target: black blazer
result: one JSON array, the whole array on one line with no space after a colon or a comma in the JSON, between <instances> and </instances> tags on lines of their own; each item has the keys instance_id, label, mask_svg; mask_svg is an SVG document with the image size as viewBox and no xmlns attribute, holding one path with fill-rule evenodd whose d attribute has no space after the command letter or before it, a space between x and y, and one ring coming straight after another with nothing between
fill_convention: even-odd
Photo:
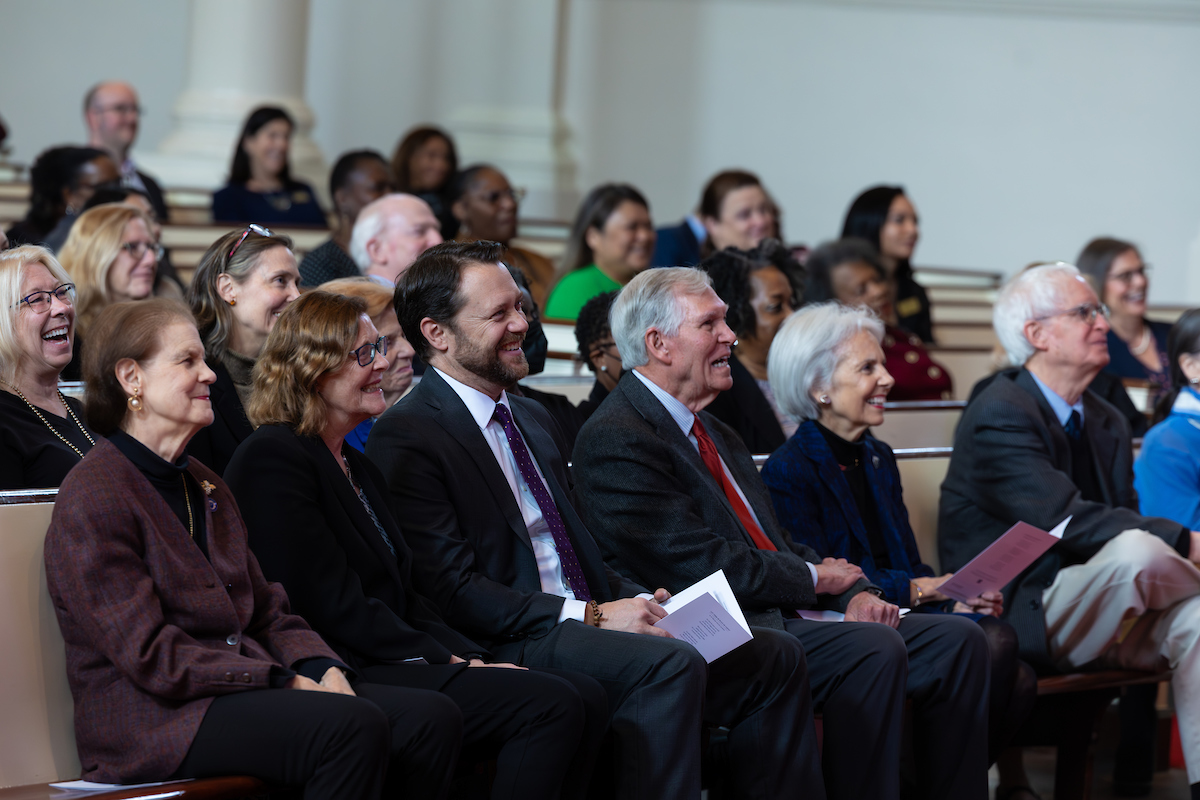
<instances>
[{"instance_id":1,"label":"black blazer","mask_svg":"<svg viewBox=\"0 0 1200 800\"><path fill-rule=\"evenodd\" d=\"M376 421L365 452L383 471L397 518L402 519L407 540L422 568L414 574L418 590L436 602L448 623L490 647L518 643L528 637L542 637L557 625L564 599L543 592L528 530L500 466L465 404L435 370L428 370L417 387ZM548 412L535 401L509 395L511 412L550 488L594 599L598 602L633 596L645 591L607 568L598 547L574 509L572 490L565 467L565 447ZM510 660L520 660L517 651L496 653Z\"/></svg>"},{"instance_id":2,"label":"black blazer","mask_svg":"<svg viewBox=\"0 0 1200 800\"><path fill-rule=\"evenodd\" d=\"M216 379L210 387L210 400L214 414L214 422L196 434L186 448L188 453L222 477L237 447L250 436L254 430L247 417L230 375L220 361L209 361L208 365L216 375Z\"/></svg>"},{"instance_id":3,"label":"black blazer","mask_svg":"<svg viewBox=\"0 0 1200 800\"><path fill-rule=\"evenodd\" d=\"M821 557L808 546L795 543L777 522L769 494L746 448L733 430L703 410L699 415L722 458L742 490L776 552L757 549L715 479L662 403L632 374L627 374L582 428L573 455L573 470L577 481L581 514L603 549L606 558L617 571L648 586L662 586L674 593L722 568L751 626L783 628L782 610L822 606L844 611L851 597L869 586L864 580L841 596L816 596L807 562L820 563Z\"/></svg>"},{"instance_id":4,"label":"black blazer","mask_svg":"<svg viewBox=\"0 0 1200 800\"><path fill-rule=\"evenodd\" d=\"M735 355L730 357L732 388L721 393L705 410L735 430L751 453L771 454L788 441L775 413L754 378Z\"/></svg>"},{"instance_id":5,"label":"black blazer","mask_svg":"<svg viewBox=\"0 0 1200 800\"><path fill-rule=\"evenodd\" d=\"M1061 424L1028 370L1016 367L997 374L966 408L956 430L953 452L941 493L939 513L939 554L943 570L958 570L1019 520L1047 530L1073 514L1062 540L1005 588L1005 617L1017 631L1022 657L1040 668L1050 668L1042 596L1061 568L1086 561L1110 540L1127 529L1140 528L1157 535L1186 557L1191 543L1187 528L1168 520L1139 515L1133 484L1130 428L1120 412L1089 390L1084 393L1084 425L1105 503L1084 501L1071 478L1072 467L1069 443Z\"/></svg>"},{"instance_id":6,"label":"black blazer","mask_svg":"<svg viewBox=\"0 0 1200 800\"><path fill-rule=\"evenodd\" d=\"M484 649L446 625L432 604L413 589L413 556L390 510L382 476L370 461L346 444L342 449L352 471L397 552L393 556L337 462L319 438L299 436L286 426L270 425L259 428L236 450L225 477L236 498L249 532L249 542L268 580L282 582L296 612L305 618L347 665L359 671L374 665L403 663L406 659L422 657L430 664L448 664L451 655L483 655ZM413 669L426 680L424 688L438 688L451 678L455 670Z\"/></svg>"}]
</instances>

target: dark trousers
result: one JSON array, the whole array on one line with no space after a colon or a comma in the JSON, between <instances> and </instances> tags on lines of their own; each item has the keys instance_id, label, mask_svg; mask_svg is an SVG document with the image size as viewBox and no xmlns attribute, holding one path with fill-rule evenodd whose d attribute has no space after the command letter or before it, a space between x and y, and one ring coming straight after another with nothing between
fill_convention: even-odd
<instances>
[{"instance_id":1,"label":"dark trousers","mask_svg":"<svg viewBox=\"0 0 1200 800\"><path fill-rule=\"evenodd\" d=\"M227 775L249 775L277 785L304 787L304 800L377 800L381 797L444 798L449 789L462 738L462 716L452 700L437 692L360 683L354 687L358 697L321 692L280 689L257 690L217 697L210 706L175 778L193 778Z\"/></svg>"},{"instance_id":2,"label":"dark trousers","mask_svg":"<svg viewBox=\"0 0 1200 800\"><path fill-rule=\"evenodd\" d=\"M739 797L770 799L793 797L823 798L803 651L792 638L777 631L755 629L755 639L708 666L693 647L678 640L597 629L572 620L556 626L547 636L497 648L497 657L526 665L578 671L594 677L607 692L618 763L613 766L619 798L693 799L700 795L701 732L704 725L728 726L733 782Z\"/></svg>"},{"instance_id":3,"label":"dark trousers","mask_svg":"<svg viewBox=\"0 0 1200 800\"><path fill-rule=\"evenodd\" d=\"M492 799L585 798L595 760L608 724L607 698L600 684L585 675L553 670L518 670L495 667L462 668L439 691L456 704L463 718L463 746L465 758L496 758L496 768L490 795ZM413 669L409 667L374 666L361 669L364 678L374 684L401 685Z\"/></svg>"},{"instance_id":4,"label":"dark trousers","mask_svg":"<svg viewBox=\"0 0 1200 800\"><path fill-rule=\"evenodd\" d=\"M976 623L949 615L909 615L901 620L899 631L875 623L839 623L787 620L784 627L804 644L815 707L823 713L823 770L830 800L849 800L866 797L892 799L899 797L899 758L904 695L913 699L914 750L919 796L933 800L985 800L987 793L989 654L985 636Z\"/></svg>"}]
</instances>

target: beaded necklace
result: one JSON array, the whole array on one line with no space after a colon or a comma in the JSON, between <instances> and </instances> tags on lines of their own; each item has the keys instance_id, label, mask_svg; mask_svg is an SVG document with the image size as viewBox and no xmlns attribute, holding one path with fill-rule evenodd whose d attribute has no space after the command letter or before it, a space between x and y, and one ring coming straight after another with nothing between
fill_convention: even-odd
<instances>
[{"instance_id":1,"label":"beaded necklace","mask_svg":"<svg viewBox=\"0 0 1200 800\"><path fill-rule=\"evenodd\" d=\"M23 400L43 424L60 440L79 456L82 461L84 453L54 428L42 414L38 407L28 400L18 387L0 378L0 382L11 388L18 397ZM60 390L58 395L69 415L92 446L96 444L94 439L87 430L80 422L67 402L65 397Z\"/></svg>"}]
</instances>

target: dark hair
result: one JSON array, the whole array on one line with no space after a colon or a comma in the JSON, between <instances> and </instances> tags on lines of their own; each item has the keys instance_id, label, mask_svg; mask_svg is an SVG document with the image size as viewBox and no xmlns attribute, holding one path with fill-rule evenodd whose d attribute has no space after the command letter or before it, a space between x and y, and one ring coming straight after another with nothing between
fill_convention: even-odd
<instances>
[{"instance_id":1,"label":"dark hair","mask_svg":"<svg viewBox=\"0 0 1200 800\"><path fill-rule=\"evenodd\" d=\"M343 153L336 162L330 174L329 182L330 198L336 203L335 196L338 190L347 186L351 175L356 171L361 163L370 160L375 160L387 167L387 162L379 152L369 149L361 149Z\"/></svg>"},{"instance_id":2,"label":"dark hair","mask_svg":"<svg viewBox=\"0 0 1200 800\"><path fill-rule=\"evenodd\" d=\"M432 350L420 329L421 321L427 317L443 325L450 325L467 300L460 292L462 273L465 268L474 264L495 264L501 262L505 246L496 242L479 240L467 242L445 242L428 249L404 272L397 283L394 298L395 309L405 337L414 348L419 358L428 363Z\"/></svg>"},{"instance_id":3,"label":"dark hair","mask_svg":"<svg viewBox=\"0 0 1200 800\"><path fill-rule=\"evenodd\" d=\"M853 237L866 241L879 252L881 247L880 234L894 199L905 194L902 186L878 185L865 190L854 199L846 213L841 234L843 238ZM895 277L903 277L911 273L911 266L907 259L896 264Z\"/></svg>"},{"instance_id":4,"label":"dark hair","mask_svg":"<svg viewBox=\"0 0 1200 800\"><path fill-rule=\"evenodd\" d=\"M261 106L252 111L245 123L236 145L230 171L229 184L244 185L251 177L249 156L244 149L244 140L248 137L256 135L264 126L276 120L285 120L293 131L296 127L293 119L284 109L273 106ZM286 187L292 183L290 175L290 164L286 161L278 177Z\"/></svg>"},{"instance_id":5,"label":"dark hair","mask_svg":"<svg viewBox=\"0 0 1200 800\"><path fill-rule=\"evenodd\" d=\"M486 163L475 163L454 174L451 190L447 199L449 204L452 205L465 195L475 183L477 177L483 170L491 170L503 176L503 172L493 165Z\"/></svg>"},{"instance_id":6,"label":"dark hair","mask_svg":"<svg viewBox=\"0 0 1200 800\"><path fill-rule=\"evenodd\" d=\"M703 190L699 207L699 213L701 217L719 218L722 206L728 194L739 189L754 186L762 187L760 179L753 173L743 170L727 170L718 173L709 180Z\"/></svg>"},{"instance_id":7,"label":"dark hair","mask_svg":"<svg viewBox=\"0 0 1200 800\"><path fill-rule=\"evenodd\" d=\"M595 295L583 305L577 316L574 330L580 358L590 371L596 372L591 360L591 354L594 344L607 335L611 335L609 312L618 292L614 290Z\"/></svg>"},{"instance_id":8,"label":"dark hair","mask_svg":"<svg viewBox=\"0 0 1200 800\"><path fill-rule=\"evenodd\" d=\"M130 186L123 186L118 183L114 182L104 184L98 187L93 195L85 203L82 210L87 211L97 206L124 202L131 196L139 196L150 202L149 195L143 190ZM151 202L151 210L153 213L153 206Z\"/></svg>"},{"instance_id":9,"label":"dark hair","mask_svg":"<svg viewBox=\"0 0 1200 800\"><path fill-rule=\"evenodd\" d=\"M809 304L821 303L837 299L832 283L832 273L840 265L862 261L875 269L881 280L886 280L887 273L877 250L863 239L855 238L844 238L839 240L824 243L810 253L805 265L807 272L807 281L805 287L805 301Z\"/></svg>"},{"instance_id":10,"label":"dark hair","mask_svg":"<svg viewBox=\"0 0 1200 800\"><path fill-rule=\"evenodd\" d=\"M1179 363L1180 357L1186 354L1200 354L1200 309L1191 309L1180 316L1170 330L1167 340L1167 367L1170 377L1170 388L1156 404L1151 425L1157 424L1168 416L1181 390L1189 384L1189 380L1183 372Z\"/></svg>"},{"instance_id":11,"label":"dark hair","mask_svg":"<svg viewBox=\"0 0 1200 800\"><path fill-rule=\"evenodd\" d=\"M89 427L99 435L108 436L119 428L128 411L127 397L115 373L116 363L128 358L140 363L155 356L161 348L160 336L167 327L179 321L194 325L193 317L187 307L177 301L157 298L117 303L108 306L100 312L93 323L83 357L82 372L85 383L85 413Z\"/></svg>"},{"instance_id":12,"label":"dark hair","mask_svg":"<svg viewBox=\"0 0 1200 800\"><path fill-rule=\"evenodd\" d=\"M30 170L30 207L24 219L25 223L34 228L42 235L49 233L66 212L63 189L78 189L80 174L84 165L100 157L110 157L107 152L89 147L62 146L45 150L37 157Z\"/></svg>"},{"instance_id":13,"label":"dark hair","mask_svg":"<svg viewBox=\"0 0 1200 800\"><path fill-rule=\"evenodd\" d=\"M588 229L602 231L608 220L620 205L625 202L632 202L641 205L649 211L649 205L643 194L630 184L608 183L593 188L583 200L578 211L568 238L561 270L563 274L582 268L594 262L594 253L585 240Z\"/></svg>"},{"instance_id":14,"label":"dark hair","mask_svg":"<svg viewBox=\"0 0 1200 800\"><path fill-rule=\"evenodd\" d=\"M698 266L710 275L714 291L727 304L726 323L739 336L751 335L755 330L757 322L755 312L751 304L752 290L750 277L753 272L772 266L778 268L788 280L793 292L793 307L799 307L803 296L804 270L778 240L767 238L750 251L728 247L705 258Z\"/></svg>"},{"instance_id":15,"label":"dark hair","mask_svg":"<svg viewBox=\"0 0 1200 800\"><path fill-rule=\"evenodd\" d=\"M1113 263L1118 256L1129 251L1138 252L1137 246L1127 241L1108 237L1099 237L1088 242L1076 259L1076 266L1087 280L1102 302L1103 301L1104 285Z\"/></svg>"},{"instance_id":16,"label":"dark hair","mask_svg":"<svg viewBox=\"0 0 1200 800\"><path fill-rule=\"evenodd\" d=\"M437 126L423 125L412 129L400 140L392 156L391 169L396 189L400 192L413 193L410 170L410 163L413 156L423 145L431 139L441 137L448 145L450 167L443 185L435 188L434 193L444 196L451 189L458 171L458 159L455 144L447 132Z\"/></svg>"}]
</instances>

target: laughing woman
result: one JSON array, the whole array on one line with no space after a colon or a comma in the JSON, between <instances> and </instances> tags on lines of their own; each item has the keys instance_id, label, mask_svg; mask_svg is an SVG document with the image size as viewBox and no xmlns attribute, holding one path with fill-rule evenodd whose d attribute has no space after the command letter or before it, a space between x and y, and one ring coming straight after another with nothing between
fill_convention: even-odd
<instances>
[{"instance_id":1,"label":"laughing woman","mask_svg":"<svg viewBox=\"0 0 1200 800\"><path fill-rule=\"evenodd\" d=\"M0 325L0 490L56 487L92 447L97 438L85 424L81 404L58 391L60 373L71 360L75 325L74 286L55 258L44 248L28 245L0 253L0 297L3 304Z\"/></svg>"},{"instance_id":2,"label":"laughing woman","mask_svg":"<svg viewBox=\"0 0 1200 800\"><path fill-rule=\"evenodd\" d=\"M299 274L291 240L254 223L242 231L234 231L218 239L204 255L187 294L204 344L207 362L217 376L212 388L213 423L197 434L189 448L190 453L221 475L238 445L253 432L244 410L250 394L253 365L280 313L299 296Z\"/></svg>"}]
</instances>

